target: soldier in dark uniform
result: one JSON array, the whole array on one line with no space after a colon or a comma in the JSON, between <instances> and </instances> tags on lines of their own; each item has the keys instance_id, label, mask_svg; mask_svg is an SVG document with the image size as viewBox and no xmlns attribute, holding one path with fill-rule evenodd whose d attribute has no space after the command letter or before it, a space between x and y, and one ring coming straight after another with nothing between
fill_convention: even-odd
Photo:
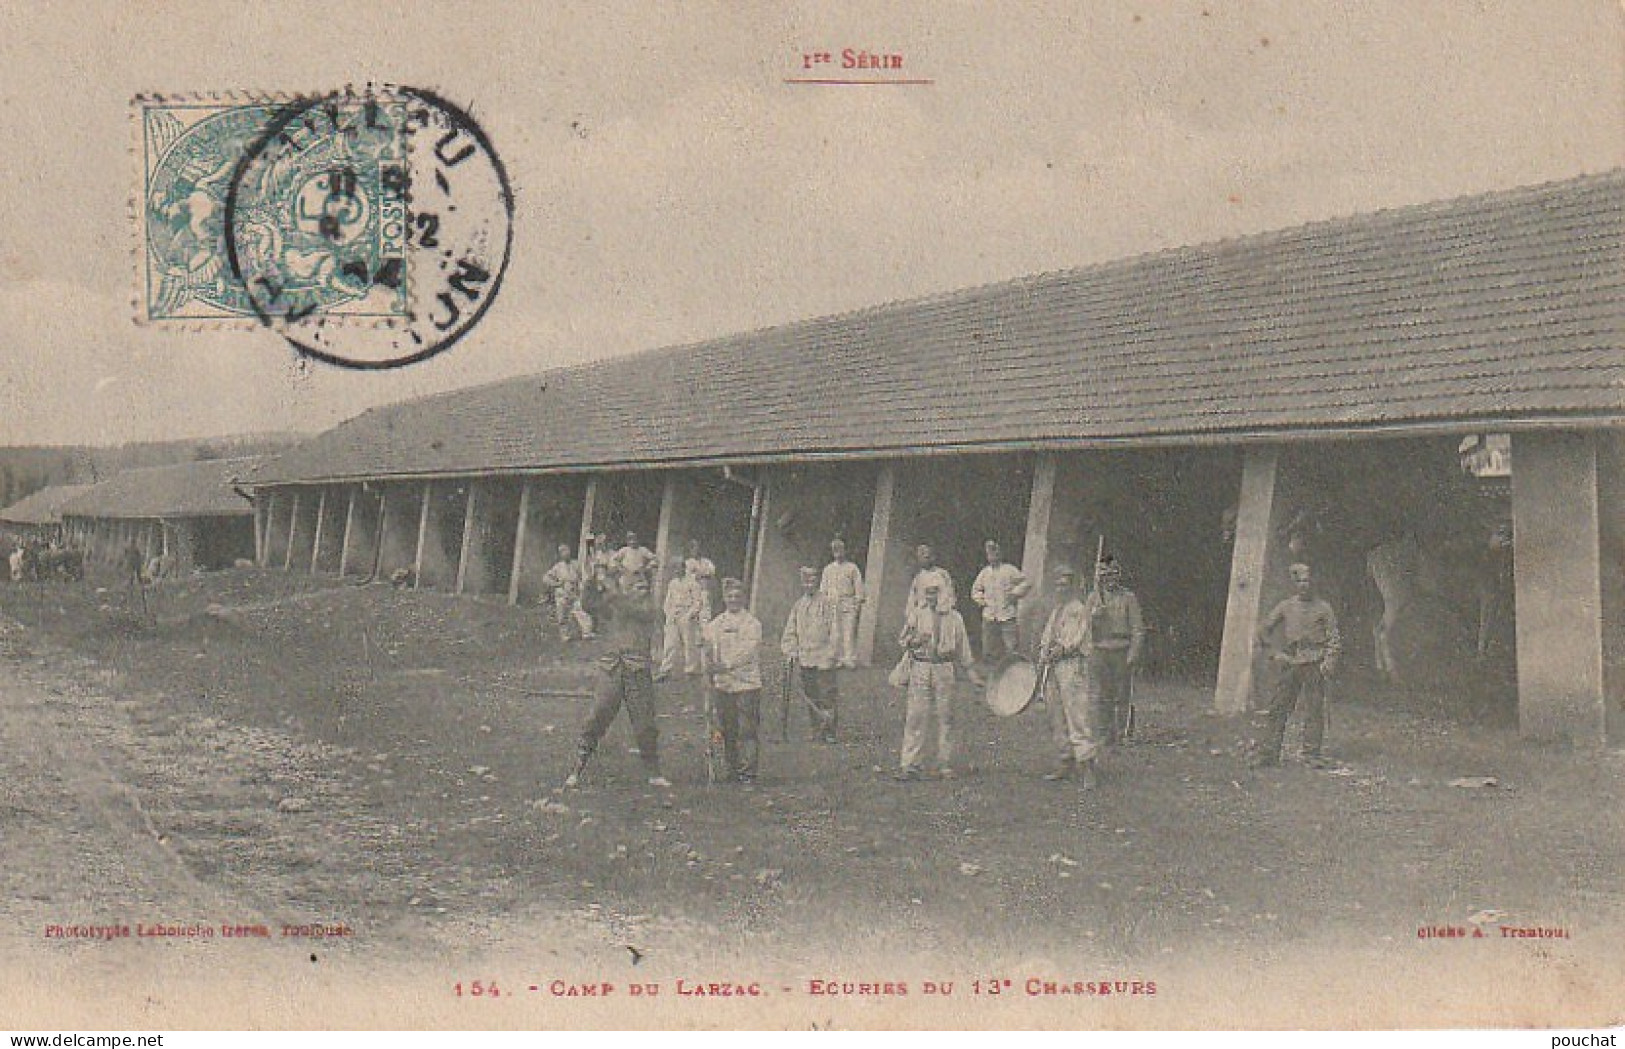
<instances>
[{"instance_id":1,"label":"soldier in dark uniform","mask_svg":"<svg viewBox=\"0 0 1625 1049\"><path fill-rule=\"evenodd\" d=\"M145 608L146 600L146 585L148 581L145 571L145 564L141 549L132 537L120 556L120 567L126 582L126 587L132 606L138 599Z\"/></svg>"},{"instance_id":2,"label":"soldier in dark uniform","mask_svg":"<svg viewBox=\"0 0 1625 1049\"><path fill-rule=\"evenodd\" d=\"M1095 697L1095 708L1103 722L1098 739L1109 746L1120 743L1125 731L1129 705L1130 677L1138 663L1145 635L1142 613L1136 595L1122 586L1120 565L1112 555L1101 558L1097 571L1097 586L1085 601L1090 633L1090 644L1087 660L1089 686Z\"/></svg>"},{"instance_id":3,"label":"soldier in dark uniform","mask_svg":"<svg viewBox=\"0 0 1625 1049\"><path fill-rule=\"evenodd\" d=\"M1313 767L1323 767L1325 681L1334 674L1341 651L1341 638L1335 614L1329 603L1315 594L1311 568L1298 562L1289 567L1295 595L1277 604L1259 628L1259 643L1269 651L1277 672L1268 714L1268 732L1254 761L1255 767L1279 766L1287 722L1301 699L1305 707L1303 747L1305 761Z\"/></svg>"},{"instance_id":4,"label":"soldier in dark uniform","mask_svg":"<svg viewBox=\"0 0 1625 1049\"><path fill-rule=\"evenodd\" d=\"M588 581L583 594L584 609L592 616L606 645L597 662L598 673L593 710L580 738L578 763L564 786L575 787L602 738L624 704L651 787L670 787L660 770L652 664L654 646L662 632L663 612L654 600L647 577L635 573L625 580L626 591L611 591L602 580Z\"/></svg>"}]
</instances>

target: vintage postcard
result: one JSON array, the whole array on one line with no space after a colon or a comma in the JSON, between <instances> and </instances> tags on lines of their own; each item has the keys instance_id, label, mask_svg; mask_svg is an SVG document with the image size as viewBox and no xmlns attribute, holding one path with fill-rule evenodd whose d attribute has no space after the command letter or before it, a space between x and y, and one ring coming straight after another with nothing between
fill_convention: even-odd
<instances>
[{"instance_id":1,"label":"vintage postcard","mask_svg":"<svg viewBox=\"0 0 1625 1049\"><path fill-rule=\"evenodd\" d=\"M13 5L0 14L0 126L9 156L0 247L0 841L0 1027L10 1030L764 1028L1236 1029L1605 1028L1625 1022L1625 12L1614 0L1511 4L1230 0L1013 4L180 3Z\"/></svg>"}]
</instances>

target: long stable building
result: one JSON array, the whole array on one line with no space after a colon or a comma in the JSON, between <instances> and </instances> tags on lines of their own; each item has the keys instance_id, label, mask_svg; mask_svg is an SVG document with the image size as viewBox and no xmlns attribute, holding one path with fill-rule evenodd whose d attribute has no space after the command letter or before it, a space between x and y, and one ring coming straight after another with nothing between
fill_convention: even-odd
<instances>
[{"instance_id":1,"label":"long stable building","mask_svg":"<svg viewBox=\"0 0 1625 1049\"><path fill-rule=\"evenodd\" d=\"M47 541L61 539L63 534L63 509L68 504L94 486L87 484L58 484L39 489L0 510L0 531L18 537Z\"/></svg>"},{"instance_id":2,"label":"long stable building","mask_svg":"<svg viewBox=\"0 0 1625 1049\"><path fill-rule=\"evenodd\" d=\"M63 505L61 512L66 539L84 551L89 562L106 566L116 565L123 551L133 542L146 560L165 553L174 560L177 571L188 572L194 568L221 569L255 556L254 512L248 490L241 487L261 460L255 457L190 462L125 471L87 488Z\"/></svg>"},{"instance_id":3,"label":"long stable building","mask_svg":"<svg viewBox=\"0 0 1625 1049\"><path fill-rule=\"evenodd\" d=\"M1100 541L1122 560L1153 621L1161 665L1213 680L1218 711L1244 711L1253 685L1257 623L1285 588L1289 560L1308 555L1350 621L1351 649L1376 616L1365 561L1373 549L1402 535L1441 553L1471 548L1497 515L1513 519L1516 571L1507 633L1521 728L1528 736L1594 741L1625 738L1622 532L1625 521L1625 171L1322 223L921 299L374 408L268 463L254 478L259 562L304 571L368 577L411 567L418 586L531 601L559 543L579 550L590 532L651 536L661 559L696 537L724 573L744 576L764 622L781 622L796 592L798 563L823 564L829 538L843 536L868 580L859 641L864 659L887 657L907 594L912 545L930 541L965 592L989 536L1036 579L1061 557L1087 565ZM1462 469L1462 445L1511 434L1513 483L1495 490ZM1415 665L1473 656L1420 618L1399 624L1401 649Z\"/></svg>"}]
</instances>

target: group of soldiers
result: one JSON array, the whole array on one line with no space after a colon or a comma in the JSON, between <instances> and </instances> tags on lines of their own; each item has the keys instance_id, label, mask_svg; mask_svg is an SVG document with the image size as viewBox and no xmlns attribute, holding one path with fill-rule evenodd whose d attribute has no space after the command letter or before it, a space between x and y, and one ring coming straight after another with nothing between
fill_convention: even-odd
<instances>
[{"instance_id":1,"label":"group of soldiers","mask_svg":"<svg viewBox=\"0 0 1625 1049\"><path fill-rule=\"evenodd\" d=\"M34 537L26 537L16 542L6 557L9 578L13 582L35 582L55 579L78 580L83 578L84 559L81 551L54 538L46 542Z\"/></svg>"},{"instance_id":2,"label":"group of soldiers","mask_svg":"<svg viewBox=\"0 0 1625 1049\"><path fill-rule=\"evenodd\" d=\"M640 575L652 587L655 581L658 564L655 554L640 542L636 533L629 531L621 548L612 548L607 536L601 533L587 538L584 557L578 559L569 544L558 544L556 562L544 573L541 582L544 603L551 607L553 619L563 640L591 640L596 636L593 617L584 604L588 589L622 588L622 581ZM707 560L698 556L698 544L691 542L692 575L696 578L714 577L715 567Z\"/></svg>"},{"instance_id":3,"label":"group of soldiers","mask_svg":"<svg viewBox=\"0 0 1625 1049\"><path fill-rule=\"evenodd\" d=\"M1029 655L1039 667L1041 696L1050 713L1058 765L1044 778L1095 787L1102 751L1123 741L1133 726L1132 684L1147 632L1139 600L1125 585L1117 557L1100 552L1090 580L1071 564L1052 568L1050 604L1035 645L1023 638L1023 608L1033 584L1018 567L1004 560L999 542L990 539L969 595L981 614L982 659L974 657L953 579L927 543L915 547L915 571L898 640L903 656L889 680L906 691L906 711L895 779L913 782L927 777L926 750L935 723L935 777L953 778L953 691L960 677L982 686L981 664L997 668L1013 657ZM592 712L579 740L577 762L565 785L575 787L620 709L626 709L650 786L669 787L659 764L655 682L677 673L703 680L709 737L723 745L721 780L750 784L758 775L764 626L748 608L746 586L739 578L716 579L716 568L692 540L657 603L654 592L660 565L631 532L624 545L610 552L599 536L585 563L575 561L566 546L545 579L555 621L565 637L598 637L602 642ZM833 745L839 738L839 673L857 667L857 623L865 598L863 574L836 538L826 565L799 567L800 593L778 635L787 675L794 675L816 740ZM1286 723L1300 701L1307 707L1304 751L1313 764L1320 761L1325 680L1335 671L1340 645L1335 614L1315 592L1308 565L1291 568L1295 592L1268 615L1259 636L1279 669L1271 699L1268 733L1256 764L1278 764ZM722 611L713 615L713 587L720 590Z\"/></svg>"},{"instance_id":4,"label":"group of soldiers","mask_svg":"<svg viewBox=\"0 0 1625 1049\"><path fill-rule=\"evenodd\" d=\"M563 637L598 638L602 643L592 712L579 740L577 764L565 784L574 787L623 706L631 722L638 752L652 786L670 786L660 770L654 684L676 673L705 679L709 729L723 746L721 780L750 784L757 776L762 694L762 624L746 606L746 585L736 577L718 580L715 566L691 539L684 558L674 565L662 599L657 603L652 590L660 569L654 554L628 532L626 545L610 553L600 541L584 563L574 560L568 547L560 546L558 561L544 577L544 588ZM788 615L779 644L789 672L795 674L817 739L833 745L839 738L837 670L856 668L857 618L865 597L861 570L847 559L843 541L831 542L831 561L821 569L810 566L800 568L801 594ZM720 590L723 611L713 616L713 588ZM660 656L653 655L657 637Z\"/></svg>"}]
</instances>

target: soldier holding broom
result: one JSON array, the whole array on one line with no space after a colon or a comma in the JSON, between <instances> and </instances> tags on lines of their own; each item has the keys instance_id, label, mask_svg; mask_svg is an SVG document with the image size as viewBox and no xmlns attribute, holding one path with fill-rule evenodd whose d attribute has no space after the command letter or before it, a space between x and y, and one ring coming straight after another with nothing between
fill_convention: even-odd
<instances>
[{"instance_id":1,"label":"soldier holding broom","mask_svg":"<svg viewBox=\"0 0 1625 1049\"><path fill-rule=\"evenodd\" d=\"M1131 676L1138 664L1145 637L1143 617L1136 594L1122 586L1122 570L1115 557L1108 554L1097 558L1096 587L1085 601L1090 641L1087 657L1089 685L1096 698L1096 709L1100 722L1099 740L1106 745L1115 745L1121 742L1127 730L1131 689Z\"/></svg>"}]
</instances>

